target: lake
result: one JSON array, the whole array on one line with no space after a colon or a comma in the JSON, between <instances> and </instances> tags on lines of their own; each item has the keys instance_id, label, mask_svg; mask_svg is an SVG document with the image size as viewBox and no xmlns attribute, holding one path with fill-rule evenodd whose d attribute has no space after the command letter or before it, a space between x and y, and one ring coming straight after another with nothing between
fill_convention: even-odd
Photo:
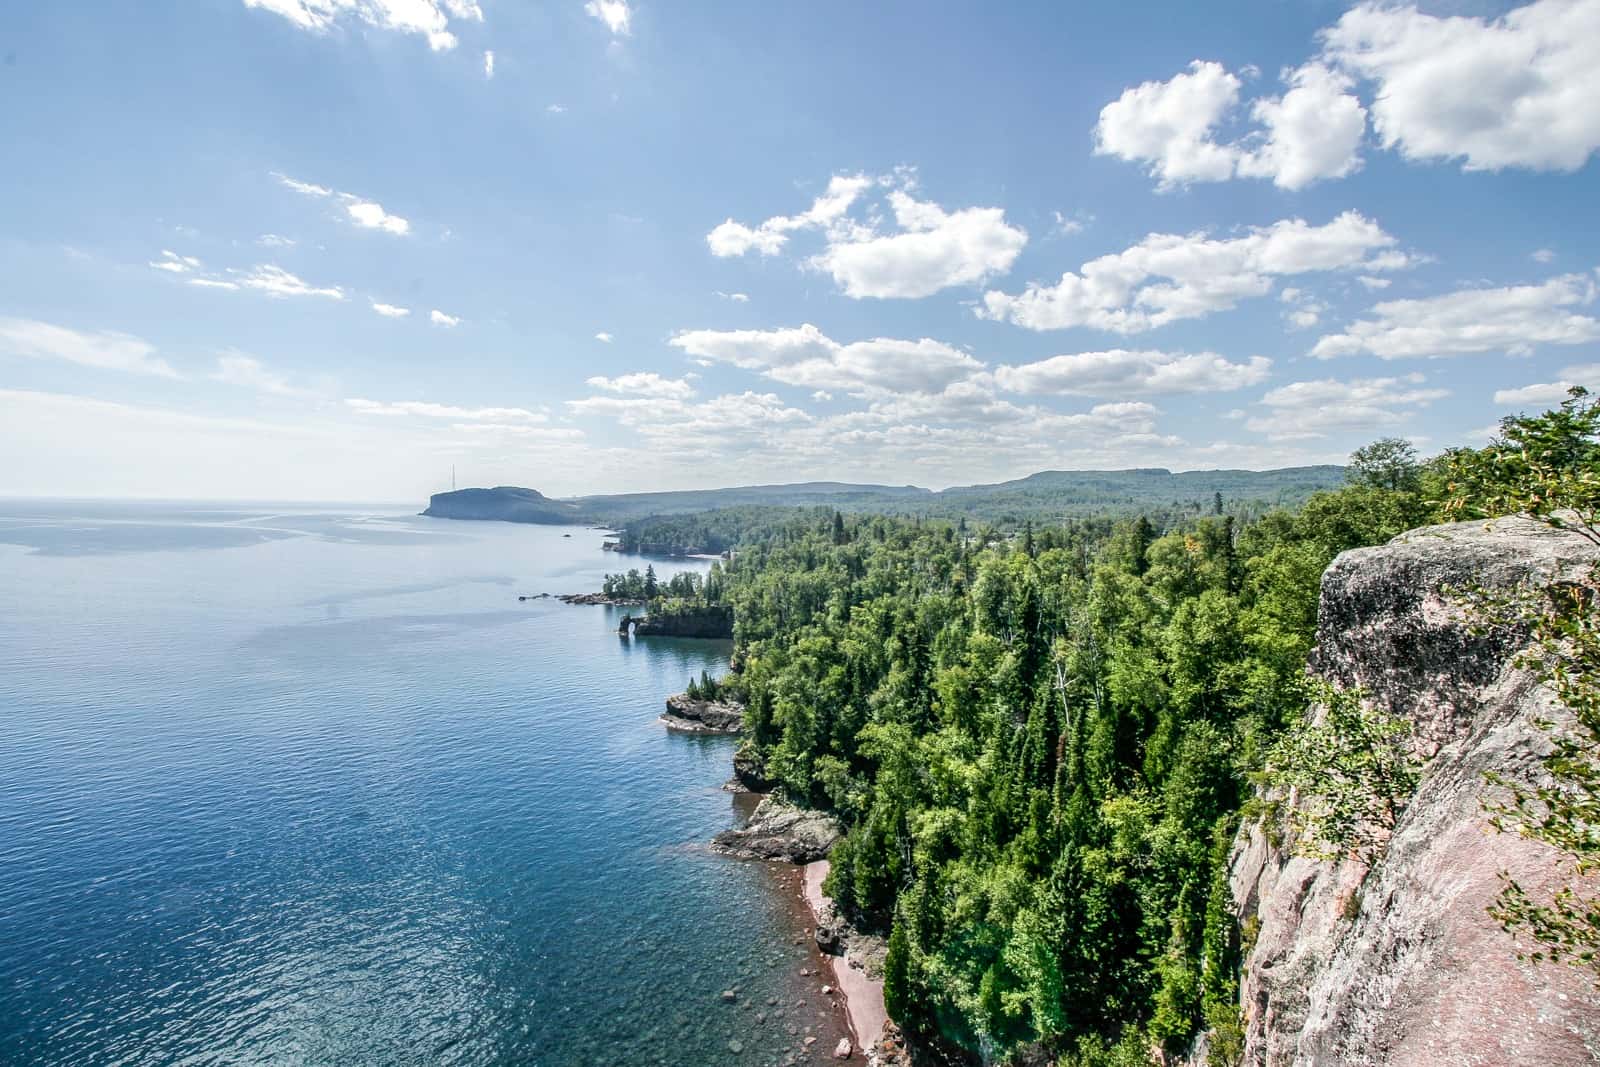
<instances>
[{"instance_id":1,"label":"lake","mask_svg":"<svg viewBox=\"0 0 1600 1067\"><path fill-rule=\"evenodd\" d=\"M728 643L615 636L620 609L517 600L519 594L595 591L604 572L646 562L601 551L599 531L429 519L378 508L0 501L0 1062L8 1064L751 1064L824 1061L843 1027L805 970L818 961L796 908L794 872L715 856L703 844L738 817L727 780L733 740L670 735L655 721L664 700L702 670L725 670ZM655 560L661 577L707 563Z\"/></svg>"}]
</instances>

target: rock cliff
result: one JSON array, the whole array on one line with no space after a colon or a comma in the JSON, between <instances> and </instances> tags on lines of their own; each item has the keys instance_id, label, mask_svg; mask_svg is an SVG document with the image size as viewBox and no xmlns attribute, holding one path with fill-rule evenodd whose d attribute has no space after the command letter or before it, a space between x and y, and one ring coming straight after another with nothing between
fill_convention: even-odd
<instances>
[{"instance_id":1,"label":"rock cliff","mask_svg":"<svg viewBox=\"0 0 1600 1067\"><path fill-rule=\"evenodd\" d=\"M1561 871L1547 846L1490 829L1482 811L1487 771L1536 782L1547 741L1536 721L1571 722L1544 689L1510 663L1516 650L1507 638L1472 634L1459 607L1442 588L1573 579L1584 573L1595 553L1582 538L1517 519L1412 530L1384 546L1343 553L1324 574L1313 672L1344 687L1361 686L1391 712L1411 718L1427 768L1391 839L1370 869L1353 859L1335 863L1295 856L1289 831L1247 824L1239 833L1232 856L1232 887L1250 950L1241 976L1247 1065L1288 1065L1571 1065L1600 1063L1600 991L1576 967L1518 961L1518 944L1485 913L1500 890L1503 870L1541 897L1560 882Z\"/></svg>"}]
</instances>

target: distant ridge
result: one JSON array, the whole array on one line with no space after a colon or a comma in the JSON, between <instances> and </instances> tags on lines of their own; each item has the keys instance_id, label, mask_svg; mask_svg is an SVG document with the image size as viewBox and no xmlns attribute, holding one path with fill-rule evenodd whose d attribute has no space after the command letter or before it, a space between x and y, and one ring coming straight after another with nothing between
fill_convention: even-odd
<instances>
[{"instance_id":1,"label":"distant ridge","mask_svg":"<svg viewBox=\"0 0 1600 1067\"><path fill-rule=\"evenodd\" d=\"M1248 502L1270 506L1295 504L1317 490L1337 487L1344 482L1344 468L1333 464L1259 471L1241 470L1190 471L1175 473L1164 468L1039 472L1011 481L934 490L909 485L894 486L823 481L692 490L601 495L552 499L532 489L516 487L472 488L434 495L423 514L441 518L495 520L541 524L594 523L618 525L638 518L744 507L826 506L843 511L1026 519L1178 508L1209 505L1219 493L1229 503Z\"/></svg>"}]
</instances>

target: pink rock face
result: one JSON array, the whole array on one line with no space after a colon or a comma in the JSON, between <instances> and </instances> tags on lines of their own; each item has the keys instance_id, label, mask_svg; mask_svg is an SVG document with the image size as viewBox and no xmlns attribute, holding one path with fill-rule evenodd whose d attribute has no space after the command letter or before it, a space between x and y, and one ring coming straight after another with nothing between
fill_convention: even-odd
<instances>
[{"instance_id":1,"label":"pink rock face","mask_svg":"<svg viewBox=\"0 0 1600 1067\"><path fill-rule=\"evenodd\" d=\"M1595 556L1584 540L1517 519L1414 530L1385 546L1344 553L1324 574L1314 671L1344 686L1362 686L1390 711L1412 718L1428 766L1390 841L1370 871L1355 861L1328 863L1293 855L1293 841L1247 825L1234 843L1233 891L1247 929L1257 930L1242 982L1247 1064L1436 1067L1440 1065L1593 1065L1600 1056L1600 994L1588 972L1563 964L1530 964L1516 958L1531 945L1513 940L1486 912L1507 872L1539 899L1571 878L1557 854L1542 844L1492 830L1482 812L1486 771L1537 782L1547 741L1535 720L1571 723L1547 692L1509 664L1516 649L1469 632L1454 601L1439 588L1578 578Z\"/></svg>"}]
</instances>

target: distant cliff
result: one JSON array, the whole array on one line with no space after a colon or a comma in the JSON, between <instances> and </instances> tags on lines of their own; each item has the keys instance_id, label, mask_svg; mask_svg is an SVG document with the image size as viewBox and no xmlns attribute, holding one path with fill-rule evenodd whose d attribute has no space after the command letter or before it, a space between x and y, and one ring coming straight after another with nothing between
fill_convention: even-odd
<instances>
[{"instance_id":1,"label":"distant cliff","mask_svg":"<svg viewBox=\"0 0 1600 1067\"><path fill-rule=\"evenodd\" d=\"M1360 687L1389 712L1410 719L1428 764L1391 837L1369 867L1354 859L1331 863L1295 855L1292 831L1247 824L1234 844L1231 865L1233 895L1253 949L1245 961L1242 983L1246 1066L1381 1064L1402 1067L1442 1064L1593 1064L1600 1046L1600 992L1575 967L1519 961L1532 944L1513 940L1486 912L1507 872L1538 895L1557 886L1560 870L1549 847L1510 833L1493 833L1482 809L1489 770L1523 782L1537 781L1548 742L1537 722L1571 723L1570 715L1512 659L1517 651L1505 639L1473 630L1446 590L1481 585L1502 590L1525 580L1539 585L1582 577L1594 551L1581 538L1518 519L1428 527L1402 535L1387 545L1343 553L1324 574L1313 673L1345 688Z\"/></svg>"},{"instance_id":2,"label":"distant cliff","mask_svg":"<svg viewBox=\"0 0 1600 1067\"><path fill-rule=\"evenodd\" d=\"M423 515L432 517L469 520L490 520L542 524L567 524L581 521L582 516L577 505L548 498L536 490L517 487L501 486L492 488L470 488L433 495Z\"/></svg>"}]
</instances>

